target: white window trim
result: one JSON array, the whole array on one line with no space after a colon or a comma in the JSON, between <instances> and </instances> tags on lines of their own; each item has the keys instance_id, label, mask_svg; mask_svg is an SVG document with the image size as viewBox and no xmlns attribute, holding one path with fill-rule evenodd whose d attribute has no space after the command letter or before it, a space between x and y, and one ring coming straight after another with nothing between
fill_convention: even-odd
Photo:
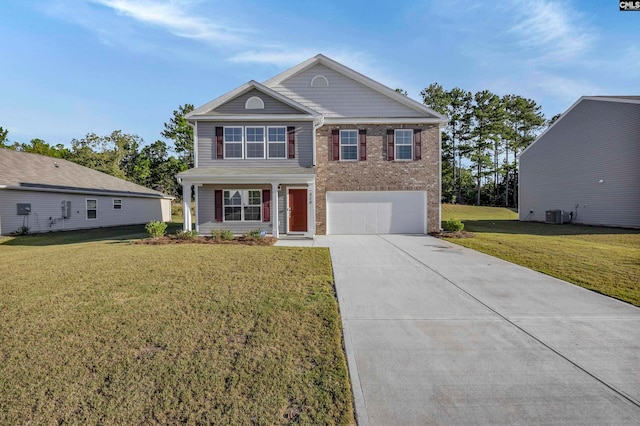
<instances>
[{"instance_id":1,"label":"white window trim","mask_svg":"<svg viewBox=\"0 0 640 426\"><path fill-rule=\"evenodd\" d=\"M286 126L268 126L266 129L266 146L267 150L266 154L268 159L288 159L288 135ZM271 143L275 144L279 144L282 142L269 142L269 129L284 129L284 136L285 134L284 143L284 155L281 157L273 157L268 154L268 148Z\"/></svg>"},{"instance_id":2,"label":"white window trim","mask_svg":"<svg viewBox=\"0 0 640 426\"><path fill-rule=\"evenodd\" d=\"M263 191L262 189L223 189L222 206L222 216L223 222L227 222L231 224L236 223L261 223L263 220L263 213L264 215L262 199ZM241 191L241 199L244 199L244 195L243 193L247 192L247 201L248 199L248 191L256 191L260 192L260 203L257 205L241 204L240 206L232 205L227 207L241 207L241 220L238 221L234 220L227 221L225 217L225 209L226 207L224 193L226 191ZM260 220L244 220L244 214L245 216L244 209L245 207L254 207L259 206L260 210Z\"/></svg>"},{"instance_id":3,"label":"white window trim","mask_svg":"<svg viewBox=\"0 0 640 426\"><path fill-rule=\"evenodd\" d=\"M93 198L86 198L85 201L85 216L86 220L98 220L98 200ZM95 210L93 209L89 209L88 206L88 202L90 201L95 201L95 206L96 217L94 218L89 218L89 210Z\"/></svg>"},{"instance_id":4,"label":"white window trim","mask_svg":"<svg viewBox=\"0 0 640 426\"><path fill-rule=\"evenodd\" d=\"M266 142L267 138L265 126L245 126L244 130L245 134L244 133L244 138L245 150L244 148L245 159L266 159L266 150L267 146ZM251 143L256 144L260 142L249 142L247 136L247 129L262 129L263 137L262 143L263 149L263 153L262 157L248 157L248 153L247 144Z\"/></svg>"},{"instance_id":5,"label":"white window trim","mask_svg":"<svg viewBox=\"0 0 640 426\"><path fill-rule=\"evenodd\" d=\"M317 75L312 78L311 83L311 87L317 87L324 88L329 86L329 83L327 78L323 75ZM321 83L316 84L316 80L320 81L324 81L325 85L321 85L323 84Z\"/></svg>"},{"instance_id":6,"label":"white window trim","mask_svg":"<svg viewBox=\"0 0 640 426\"><path fill-rule=\"evenodd\" d=\"M237 160L244 159L244 128L241 126L223 126L223 159L233 159ZM227 157L227 151L226 146L227 148L226 133L227 129L235 129L237 128L241 129L242 140L239 142L228 142L231 144L241 144L241 157Z\"/></svg>"},{"instance_id":7,"label":"white window trim","mask_svg":"<svg viewBox=\"0 0 640 426\"><path fill-rule=\"evenodd\" d=\"M114 198L112 200L113 210L123 210L123 206L122 199L118 199ZM119 201L119 208L116 208L116 201Z\"/></svg>"},{"instance_id":8,"label":"white window trim","mask_svg":"<svg viewBox=\"0 0 640 426\"><path fill-rule=\"evenodd\" d=\"M359 157L359 134L357 129L343 129L345 130L340 130L339 137L339 155L340 161L358 161ZM356 158L354 159L343 159L342 156L342 146L343 148L342 140L342 136L343 132L355 132L356 136L356 145L355 143L356 151ZM346 146L353 146L351 145L343 145Z\"/></svg>"},{"instance_id":9,"label":"white window trim","mask_svg":"<svg viewBox=\"0 0 640 426\"><path fill-rule=\"evenodd\" d=\"M394 161L413 161L414 157L413 129L394 129ZM398 138L398 132L410 132L411 134L410 141L412 142L408 146L412 147L411 148L411 154L409 159L402 159L398 158L398 146L407 146L406 144L397 144Z\"/></svg>"}]
</instances>

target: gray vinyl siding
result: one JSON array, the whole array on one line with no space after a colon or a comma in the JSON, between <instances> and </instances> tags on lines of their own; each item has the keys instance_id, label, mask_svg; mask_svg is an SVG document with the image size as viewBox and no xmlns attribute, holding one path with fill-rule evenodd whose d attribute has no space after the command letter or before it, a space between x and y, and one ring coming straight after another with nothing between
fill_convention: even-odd
<instances>
[{"instance_id":1,"label":"gray vinyl siding","mask_svg":"<svg viewBox=\"0 0 640 426\"><path fill-rule=\"evenodd\" d=\"M54 231L148 223L150 220L171 221L170 200L119 196L103 196L47 192L10 190L0 190L0 235L7 235L15 231L24 225L29 227L31 232L36 233ZM86 199L97 199L97 219L87 219L86 210ZM17 203L31 203L31 214L27 216L17 215ZM69 218L63 220L61 205L62 201L71 201L71 214ZM122 200L122 210L113 210L113 198Z\"/></svg>"},{"instance_id":2,"label":"gray vinyl siding","mask_svg":"<svg viewBox=\"0 0 640 426\"><path fill-rule=\"evenodd\" d=\"M519 220L545 221L545 211L556 209L574 212L578 223L627 227L640 227L640 105L619 102L583 100L570 111L521 155L519 170L520 175Z\"/></svg>"},{"instance_id":3,"label":"gray vinyl siding","mask_svg":"<svg viewBox=\"0 0 640 426\"><path fill-rule=\"evenodd\" d=\"M321 64L318 64L289 78L272 88L287 97L328 117L424 117L423 113L418 112L387 97L372 89ZM315 75L322 75L326 77L329 83L329 87L311 87L311 81Z\"/></svg>"},{"instance_id":4,"label":"gray vinyl siding","mask_svg":"<svg viewBox=\"0 0 640 426\"><path fill-rule=\"evenodd\" d=\"M255 89L253 89L248 92L233 99L220 106L206 115L225 114L232 114L236 115L245 114L306 114L306 112L302 112L282 102ZM262 99L264 103L264 109L260 110L253 109L245 110L245 102L254 95Z\"/></svg>"},{"instance_id":5,"label":"gray vinyl siding","mask_svg":"<svg viewBox=\"0 0 640 426\"><path fill-rule=\"evenodd\" d=\"M197 188L198 194L198 217L196 218L197 228L201 235L210 235L212 230L217 229L225 229L230 230L235 234L242 234L252 230L258 229L265 230L268 234L272 234L272 222L215 222L215 190L234 189L271 189L271 185L203 185Z\"/></svg>"},{"instance_id":6,"label":"gray vinyl siding","mask_svg":"<svg viewBox=\"0 0 640 426\"><path fill-rule=\"evenodd\" d=\"M235 234L241 234L259 228L265 230L268 234L272 233L273 227L273 222L263 222L259 223L255 222L240 223L224 222L215 222L215 189L271 189L271 185L203 185L197 188L198 194L198 213L197 222L200 235L209 235L213 229L229 229ZM277 215L279 222L279 234L286 234L288 229L286 200L287 186L282 184L278 194L278 211ZM272 221L276 215L272 212Z\"/></svg>"},{"instance_id":7,"label":"gray vinyl siding","mask_svg":"<svg viewBox=\"0 0 640 426\"><path fill-rule=\"evenodd\" d=\"M290 167L311 167L313 164L313 126L312 122L294 122L296 123L278 121L270 122L217 122L199 121L197 124L197 136L198 162L197 167ZM295 143L295 159L216 159L216 151L215 126L262 126L266 127L271 126L295 126L296 130Z\"/></svg>"}]
</instances>

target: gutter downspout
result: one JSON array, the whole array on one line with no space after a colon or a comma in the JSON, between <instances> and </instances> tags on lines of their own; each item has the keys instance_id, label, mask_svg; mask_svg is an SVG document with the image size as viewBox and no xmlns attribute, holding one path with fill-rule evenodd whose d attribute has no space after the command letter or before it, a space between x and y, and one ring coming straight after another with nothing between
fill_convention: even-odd
<instances>
[{"instance_id":1,"label":"gutter downspout","mask_svg":"<svg viewBox=\"0 0 640 426\"><path fill-rule=\"evenodd\" d=\"M312 143L313 147L312 158L312 165L315 167L317 164L316 158L316 154L317 140L316 131L324 125L324 117L325 116L321 115L318 120L314 120L313 126Z\"/></svg>"}]
</instances>

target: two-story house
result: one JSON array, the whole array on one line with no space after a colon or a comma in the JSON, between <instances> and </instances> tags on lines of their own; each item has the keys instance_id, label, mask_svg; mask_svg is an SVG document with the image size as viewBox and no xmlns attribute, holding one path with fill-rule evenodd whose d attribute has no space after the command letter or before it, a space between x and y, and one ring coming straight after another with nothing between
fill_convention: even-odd
<instances>
[{"instance_id":1,"label":"two-story house","mask_svg":"<svg viewBox=\"0 0 640 426\"><path fill-rule=\"evenodd\" d=\"M318 234L355 234L426 233L440 230L440 127L448 120L429 108L323 55L318 55L262 83L251 81L189 113L186 118L194 127L195 167L177 175L183 187L185 219L184 229L192 229L189 201L195 190L195 229L203 235L220 228L240 233L259 228L277 237L283 234L311 236Z\"/></svg>"}]
</instances>

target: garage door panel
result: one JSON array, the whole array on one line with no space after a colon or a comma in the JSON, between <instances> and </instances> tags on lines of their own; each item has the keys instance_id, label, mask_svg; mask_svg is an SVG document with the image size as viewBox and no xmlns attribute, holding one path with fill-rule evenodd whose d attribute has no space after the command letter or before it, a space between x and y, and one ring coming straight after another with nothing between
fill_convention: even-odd
<instances>
[{"instance_id":1,"label":"garage door panel","mask_svg":"<svg viewBox=\"0 0 640 426\"><path fill-rule=\"evenodd\" d=\"M348 191L329 191L327 195L327 232L331 234L377 234L410 233L424 233L426 228L426 191L390 191L380 192Z\"/></svg>"}]
</instances>

